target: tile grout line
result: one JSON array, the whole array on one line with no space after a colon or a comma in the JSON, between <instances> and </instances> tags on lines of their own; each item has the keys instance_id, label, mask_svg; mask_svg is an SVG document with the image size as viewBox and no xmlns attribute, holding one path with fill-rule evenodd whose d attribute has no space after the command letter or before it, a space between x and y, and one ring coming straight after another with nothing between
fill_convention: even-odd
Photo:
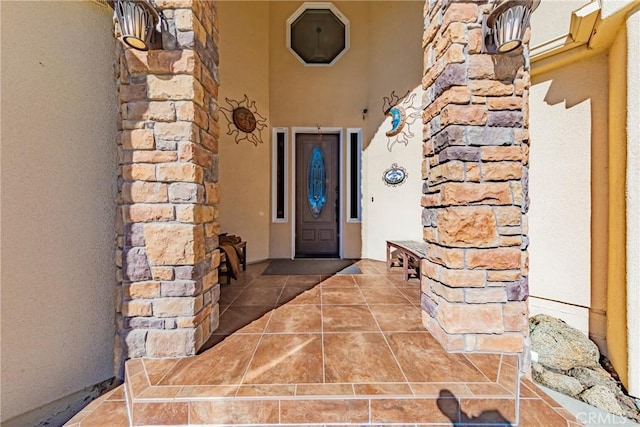
<instances>
[{"instance_id":1,"label":"tile grout line","mask_svg":"<svg viewBox=\"0 0 640 427\"><path fill-rule=\"evenodd\" d=\"M267 314L269 314L269 318L266 323L260 335L260 339L258 341L240 381L238 387L234 396L237 397L243 384L250 367L254 359L259 347L263 340L265 335L275 335L266 332L273 317L273 311L277 308L272 308ZM277 305L278 300L281 298L284 291L287 283L292 276L288 275L281 289L277 299L274 305ZM294 389L294 396L296 392ZM297 386L294 385L296 390ZM246 291L249 285L247 285ZM322 370L324 371L324 365ZM323 373L323 379L324 377L324 372ZM250 283L254 281L252 280Z\"/></svg>"},{"instance_id":2,"label":"tile grout line","mask_svg":"<svg viewBox=\"0 0 640 427\"><path fill-rule=\"evenodd\" d=\"M404 378L406 383L411 391L411 392L415 397L415 393L404 371L397 358L395 353L391 347L374 314L368 302L365 297L361 287L358 283L357 285L360 292L364 300L368 310L378 328L379 332L383 338L393 358L400 370Z\"/></svg>"},{"instance_id":3,"label":"tile grout line","mask_svg":"<svg viewBox=\"0 0 640 427\"><path fill-rule=\"evenodd\" d=\"M248 282L244 284L238 286L241 286L240 292L232 299L230 303L226 305L226 307L219 315L220 317L232 307L234 306L234 304L239 298L248 288L253 281L254 281L257 276L248 280ZM231 280L228 284L228 286L232 284ZM242 273L246 276L246 271ZM221 293L222 291L222 284L220 284L221 288Z\"/></svg>"},{"instance_id":4,"label":"tile grout line","mask_svg":"<svg viewBox=\"0 0 640 427\"><path fill-rule=\"evenodd\" d=\"M365 298L364 303L375 321L378 328L396 361L406 380L405 384L408 384L411 391L414 395L415 399L415 392L412 388L406 377L406 375L402 367L398 361L395 353L391 347L385 333L391 334L395 332L402 333L421 333L425 331L381 331L380 323L372 311L372 307L378 304L369 304ZM272 319L272 309L271 311L262 332L260 334L260 338L257 343L254 352L244 373L237 390L235 391L235 397L240 397L238 395L240 386L246 378L249 371L249 367L254 359L254 357L265 335L270 335L266 331L269 324ZM324 343L324 327L323 304L322 292L320 292L321 323L321 336L323 339L322 343L323 371L323 382L325 381L324 374L325 376ZM551 409L556 413L560 414L555 408L539 396L533 388L531 390L534 397L528 398L529 399L536 399L541 400ZM507 371L506 365L503 370L503 365L505 356L501 354L501 358L496 381ZM282 401L285 401L289 399L278 399L279 423L282 424L282 412L283 408L281 406ZM373 398L368 397L369 417L369 422L371 425L373 416L372 411L372 402ZM477 364L471 360L464 358L470 363L480 372L482 372L483 376L488 379L490 384L491 381L483 370L479 369ZM166 370L160 382L166 378L169 373L180 360L179 358L171 367ZM394 287L403 294L405 298L410 300L408 296L404 294L393 280L389 280ZM355 397L358 397L355 393L355 385L358 383L350 382L351 387ZM297 396L297 389L300 384L294 384L294 396ZM150 374L146 364L142 364L147 376ZM356 283L358 287L360 294L363 295L363 289L365 288ZM519 374L516 374L516 381L519 386L520 382ZM520 421L520 415L519 412L516 416L516 423ZM461 407L458 407L458 419L460 419ZM492 398L502 399L502 396L489 396ZM188 418L189 422L191 419L191 413L189 413ZM516 372L519 372L519 369L516 365ZM128 392L125 386L124 393ZM191 406L192 402L189 402L189 409ZM349 423L349 425L357 425L354 423ZM411 424L415 426L424 424ZM515 410L520 410L519 405ZM478 382L478 384L484 384L484 382ZM445 424L436 423L440 426ZM519 361L515 361L517 366ZM402 382L397 382L397 384L402 384ZM392 424L399 425L397 422ZM281 293L285 291L282 288ZM504 386L500 385L502 388L506 388ZM126 394L124 400L126 403ZM345 333L353 333L351 332L342 332ZM250 424L254 426L258 424ZM530 388L525 386L528 390ZM256 336L257 334L251 334ZM229 397L234 396L233 394ZM149 383L151 385L150 380ZM539 393L539 389L537 389Z\"/></svg>"},{"instance_id":5,"label":"tile grout line","mask_svg":"<svg viewBox=\"0 0 640 427\"><path fill-rule=\"evenodd\" d=\"M494 383L499 385L498 381L499 375L497 375L495 383L487 376L485 372L476 365L472 360L467 357L467 354L463 353L461 353L465 360L466 360L480 373L486 378L488 383ZM483 353L486 354L492 354L490 353ZM501 360L499 365L500 367L501 362Z\"/></svg>"},{"instance_id":6,"label":"tile grout line","mask_svg":"<svg viewBox=\"0 0 640 427\"><path fill-rule=\"evenodd\" d=\"M320 296L320 317L321 315L320 323L321 345L322 370L322 383L326 385L326 377L325 348L324 343L325 339L324 328L324 315L323 294L323 290L322 286L319 290ZM324 282L322 280L319 285L320 285Z\"/></svg>"},{"instance_id":7,"label":"tile grout line","mask_svg":"<svg viewBox=\"0 0 640 427\"><path fill-rule=\"evenodd\" d=\"M273 313L274 309L273 308L267 313L264 314L269 316L263 329L259 339L248 363L238 385L238 388L234 396L237 397L241 387L244 383L245 378L248 372L252 362L254 359L258 349L265 335L265 331L266 331L270 323ZM284 284L278 297L279 298L284 288ZM277 299L276 302L277 305Z\"/></svg>"},{"instance_id":8,"label":"tile grout line","mask_svg":"<svg viewBox=\"0 0 640 427\"><path fill-rule=\"evenodd\" d=\"M160 379L158 382L159 385L167 376L174 367L178 364L181 359L177 359L174 363L174 364L169 367L164 374ZM145 369L146 371L146 367L145 365ZM149 384L151 384L150 382L149 380Z\"/></svg>"},{"instance_id":9,"label":"tile grout line","mask_svg":"<svg viewBox=\"0 0 640 427\"><path fill-rule=\"evenodd\" d=\"M133 393L131 387L130 381L126 381L126 373L125 375L125 381L124 396L127 413L128 419L131 425L133 422ZM78 424L81 425L81 422Z\"/></svg>"},{"instance_id":10,"label":"tile grout line","mask_svg":"<svg viewBox=\"0 0 640 427\"><path fill-rule=\"evenodd\" d=\"M520 424L520 389L521 385L520 368L520 358L518 357L516 358L515 369L516 370L515 377L515 422L516 426ZM497 380L499 380L503 361L504 355L501 355L498 376Z\"/></svg>"},{"instance_id":11,"label":"tile grout line","mask_svg":"<svg viewBox=\"0 0 640 427\"><path fill-rule=\"evenodd\" d=\"M402 290L397 286L396 282L391 280L387 278L387 279L396 290L401 293L404 298L413 306L416 307L416 306ZM418 397L410 382L409 382L403 369L399 362L397 362L403 374L407 380L408 385L414 396ZM491 382L489 378L485 374L482 370L481 370L470 360L465 356L465 360L466 359L480 372L481 372L484 377ZM395 359L396 357L395 352L389 346L391 351ZM386 336L385 336L383 332L383 336L389 345ZM405 331L408 332L415 332L413 331ZM419 286L421 287L421 283ZM377 318L376 321L377 323Z\"/></svg>"},{"instance_id":12,"label":"tile grout line","mask_svg":"<svg viewBox=\"0 0 640 427\"><path fill-rule=\"evenodd\" d=\"M404 292L402 292L401 288L398 287L395 282L391 280L387 277L387 279L391 284L411 305L416 306L415 303L410 300ZM418 285L421 287L421 284ZM405 282L408 283L408 282L409 281Z\"/></svg>"}]
</instances>

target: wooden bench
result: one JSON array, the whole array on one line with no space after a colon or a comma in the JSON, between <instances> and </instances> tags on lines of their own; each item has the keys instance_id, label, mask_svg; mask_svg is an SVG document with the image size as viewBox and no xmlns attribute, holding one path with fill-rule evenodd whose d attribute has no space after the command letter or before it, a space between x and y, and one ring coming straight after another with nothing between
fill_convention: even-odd
<instances>
[{"instance_id":1,"label":"wooden bench","mask_svg":"<svg viewBox=\"0 0 640 427\"><path fill-rule=\"evenodd\" d=\"M418 241L394 241L388 240L386 243L386 266L388 271L394 266L402 266L404 279L406 282L411 274L419 278L420 270L420 263L422 258L426 258L426 243Z\"/></svg>"},{"instance_id":2,"label":"wooden bench","mask_svg":"<svg viewBox=\"0 0 640 427\"><path fill-rule=\"evenodd\" d=\"M226 256L224 252L220 251L221 260L218 269L219 275L219 279L221 284L230 284L232 279L230 269L227 263ZM246 247L247 241L242 241L232 246L234 246L242 251L239 255L239 260L243 271L246 271ZM221 278L225 277L226 279L225 283L222 283Z\"/></svg>"}]
</instances>

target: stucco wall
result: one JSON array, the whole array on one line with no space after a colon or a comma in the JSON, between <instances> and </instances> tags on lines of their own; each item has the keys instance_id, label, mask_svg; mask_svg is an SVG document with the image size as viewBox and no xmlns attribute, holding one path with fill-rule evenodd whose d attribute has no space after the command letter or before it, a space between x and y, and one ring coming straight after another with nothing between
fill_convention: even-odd
<instances>
[{"instance_id":1,"label":"stucco wall","mask_svg":"<svg viewBox=\"0 0 640 427\"><path fill-rule=\"evenodd\" d=\"M421 42L422 38L422 2L402 2L402 9L390 2L373 3L371 8L370 21L370 43L372 47L369 63L370 88L369 93L369 118L367 122L363 160L363 200L362 257L383 260L386 256L385 240L422 240L422 230L420 197L422 193L421 165L422 159L422 126L421 112L422 97L421 80L423 71ZM389 97L394 90L397 95L404 95L410 89L411 93L401 105L407 107L411 104L418 109L407 108L408 112L418 112L419 116L404 128L414 136L408 136L409 144L394 143L390 152L388 148L389 138L384 134L392 128L390 117L383 116L383 97ZM387 187L382 179L383 172L394 163L405 168L408 173L407 181L399 187ZM397 141L398 136L391 137L391 142ZM387 31L378 31L386 27Z\"/></svg>"},{"instance_id":2,"label":"stucco wall","mask_svg":"<svg viewBox=\"0 0 640 427\"><path fill-rule=\"evenodd\" d=\"M394 161L400 164L411 162L410 177L418 182L420 172L421 128L418 122L413 128L417 140L409 147L399 146L392 155L387 151L385 131L389 125L382 113L383 97L419 87L422 69L420 45L423 1L386 2L364 2L340 1L332 3L350 20L350 49L331 67L309 67L302 64L286 47L286 21L304 2L219 2L221 71L220 105L227 108L225 97L240 100L246 95L255 102L258 112L267 118L268 127L262 133L263 144L256 146L246 141L236 144L231 136L226 135L228 121L221 115L222 133L220 141L220 182L222 190L221 219L222 231L239 234L248 241L249 261L271 258L288 258L292 256L292 188L289 189L288 223L271 223L271 127L289 128L290 160L293 152L293 128L341 128L346 137L346 128L362 128L365 148L374 138L384 150L375 155L381 160L369 169L378 187L382 186L381 173ZM343 257L358 258L363 254L361 223L348 221L344 212L341 228L343 239ZM376 207L395 202L416 207L402 214L412 218L414 238L420 238L420 189L403 187L402 200L382 198ZM391 227L405 228L410 224L403 220L398 221L398 214L385 209L385 214L370 223L369 232L390 238L398 238L402 233L383 234ZM346 140L341 160L342 172L346 173ZM384 238L380 237L374 242L384 254ZM346 176L344 176L342 199L346 210ZM364 152L364 169L370 155ZM291 169L288 182L292 185L293 177ZM363 117L364 108L369 112Z\"/></svg>"},{"instance_id":3,"label":"stucco wall","mask_svg":"<svg viewBox=\"0 0 640 427\"><path fill-rule=\"evenodd\" d=\"M640 9L638 6L626 20L627 41L627 64L634 64L627 67L627 171L627 257L628 261L627 270L627 291L628 359L628 380L625 384L632 396L640 397L640 338L638 332L640 328L640 315L637 308L640 304L640 172L637 167L640 162L640 129L638 125L640 120ZM635 3L640 6L640 2Z\"/></svg>"},{"instance_id":4,"label":"stucco wall","mask_svg":"<svg viewBox=\"0 0 640 427\"><path fill-rule=\"evenodd\" d=\"M302 4L302 2L271 2L270 17L270 81L271 103L271 125L278 127L323 127L358 128L364 125L362 111L367 105L368 82L366 78L369 52L368 39L368 30L369 2L343 2L332 2L350 20L350 49L331 67L309 67L302 64L286 47L286 21ZM292 217L291 202L289 208L289 223L271 224L271 257L276 258L287 258L291 256ZM342 223L343 255L347 258L356 258L360 256L360 223L347 223L345 218ZM346 151L342 151L341 156L342 169L346 158ZM341 194L344 203L346 191ZM290 137L290 150L294 140ZM293 183L292 174L289 183ZM291 188L289 194L294 194Z\"/></svg>"},{"instance_id":5,"label":"stucco wall","mask_svg":"<svg viewBox=\"0 0 640 427\"><path fill-rule=\"evenodd\" d=\"M530 46L534 48L539 45L568 34L570 29L570 21L572 12L588 4L592 0L542 0L536 10L531 17L531 39Z\"/></svg>"},{"instance_id":6,"label":"stucco wall","mask_svg":"<svg viewBox=\"0 0 640 427\"><path fill-rule=\"evenodd\" d=\"M637 36L627 40L625 32L635 31L628 23L637 20L639 0L604 0L597 3L600 8L596 31L586 32L582 27L582 41L588 44L538 62L533 58L535 82L542 82L561 72L548 70L561 68L565 74L573 73L578 79L574 84L566 83L568 90L576 89L576 94L589 98L591 114L573 114L572 119L592 128L591 161L591 247L591 305L587 325L585 308L569 306L559 300L531 298L532 312L547 310L580 325L590 336L609 357L625 385L637 395L640 382L638 371L637 311L638 279L631 279L637 255L629 257L629 249L637 246L637 240L631 236L637 229L637 210L626 205L637 192L630 190L629 177L633 176L637 162L627 159L629 152L628 137L638 130L637 121L632 116L639 106L634 96L638 60L629 58L637 56ZM570 12L585 2L573 1L544 0L532 19L532 46L537 45L569 32ZM570 142L576 133L570 126L565 133ZM547 109L536 104L532 96L532 111ZM598 71L588 64L599 60ZM607 96L606 112L602 99ZM559 288L555 295L561 295L563 290ZM586 83L580 89L578 81ZM532 270L535 260L532 255ZM571 43L571 38L563 41ZM578 287L568 286L578 291Z\"/></svg>"},{"instance_id":7,"label":"stucco wall","mask_svg":"<svg viewBox=\"0 0 640 427\"><path fill-rule=\"evenodd\" d=\"M219 182L221 189L220 220L222 232L240 235L247 243L247 262L269 259L269 248L271 216L270 211L271 190L270 175L271 153L270 146L271 132L270 127L265 127L261 132L262 143L256 145L246 140L236 143L236 135L228 135L228 120L220 113L221 134L219 144ZM222 108L231 109L225 98L242 102L246 94L255 105L254 110L271 122L269 90L269 14L270 2L259 1L253 2L220 1L218 5L220 28L220 82L219 103ZM246 137L245 132L238 137Z\"/></svg>"},{"instance_id":8,"label":"stucco wall","mask_svg":"<svg viewBox=\"0 0 640 427\"><path fill-rule=\"evenodd\" d=\"M608 299L607 303L608 315L607 335L611 344L608 350L608 356L625 384L627 379L627 368L626 275L627 271L626 246L626 176L627 131L626 127L627 113L627 85L626 74L627 44L626 31L620 31L611 47L609 57L609 70L611 79L609 83L610 103L611 108L609 114L611 125L609 132L609 162L610 192L611 200L609 206L609 256Z\"/></svg>"},{"instance_id":9,"label":"stucco wall","mask_svg":"<svg viewBox=\"0 0 640 427\"><path fill-rule=\"evenodd\" d=\"M87 2L1 2L2 54L2 310L2 399L1 418L3 422L107 379L113 377L114 259L114 230L116 177L115 128L116 118L115 87L113 79L113 44L111 11Z\"/></svg>"},{"instance_id":10,"label":"stucco wall","mask_svg":"<svg viewBox=\"0 0 640 427\"><path fill-rule=\"evenodd\" d=\"M534 77L530 99L531 145L530 191L531 205L529 221L531 238L530 255L530 305L531 313L545 312L562 318L603 344L605 326L607 265L607 219L608 188L607 175L608 89L607 54L601 55Z\"/></svg>"},{"instance_id":11,"label":"stucco wall","mask_svg":"<svg viewBox=\"0 0 640 427\"><path fill-rule=\"evenodd\" d=\"M333 2L350 21L351 39L349 51L331 67L305 67L285 48L285 21L300 6L300 2L271 2L271 121L274 126L281 126L363 128L363 146L368 147L385 119L382 113L383 96L390 96L391 91L404 92L419 85L421 74L421 59L420 46L422 23L422 2L343 2ZM371 178L366 170L371 171L379 185L383 185L381 180L382 168L369 165L370 154L365 150L363 157L363 224L343 222L344 256L348 258L372 255L360 244L367 238L365 228L383 234L406 224L400 221L373 220L368 213L367 201L370 197L367 184ZM272 224L272 257L290 257L291 224ZM419 189L414 196L404 187L406 197L416 206L415 225L419 238ZM386 153L385 168L390 166L391 157L386 149L386 138L383 133L379 141ZM412 177L418 178L419 169L412 165ZM382 210L386 203L383 197L376 205ZM397 150L412 153L403 146ZM347 155L343 152L343 163ZM363 116L364 108L369 111Z\"/></svg>"}]
</instances>

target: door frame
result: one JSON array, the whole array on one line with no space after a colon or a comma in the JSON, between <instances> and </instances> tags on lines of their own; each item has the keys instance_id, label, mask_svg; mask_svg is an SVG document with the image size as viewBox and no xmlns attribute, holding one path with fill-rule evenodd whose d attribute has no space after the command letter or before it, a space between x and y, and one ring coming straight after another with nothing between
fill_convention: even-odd
<instances>
[{"instance_id":1,"label":"door frame","mask_svg":"<svg viewBox=\"0 0 640 427\"><path fill-rule=\"evenodd\" d=\"M338 135L338 159L340 195L339 200L339 211L337 229L339 239L338 243L339 255L340 260L344 258L343 249L343 241L344 235L343 231L344 199L344 129L340 127L292 127L292 164L291 175L292 179L291 200L291 219L291 259L295 258L296 249L295 240L296 214L296 156L297 134L310 134L308 133L333 134Z\"/></svg>"}]
</instances>

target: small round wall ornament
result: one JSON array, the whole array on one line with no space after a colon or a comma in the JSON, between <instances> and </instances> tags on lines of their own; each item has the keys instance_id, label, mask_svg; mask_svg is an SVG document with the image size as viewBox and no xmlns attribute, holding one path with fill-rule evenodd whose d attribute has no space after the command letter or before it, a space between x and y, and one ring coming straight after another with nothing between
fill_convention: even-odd
<instances>
[{"instance_id":1,"label":"small round wall ornament","mask_svg":"<svg viewBox=\"0 0 640 427\"><path fill-rule=\"evenodd\" d=\"M408 173L404 167L400 166L399 167L397 163L393 163L390 168L386 169L383 174L383 180L386 186L395 187L402 185L408 177Z\"/></svg>"},{"instance_id":2,"label":"small round wall ornament","mask_svg":"<svg viewBox=\"0 0 640 427\"><path fill-rule=\"evenodd\" d=\"M225 100L229 106L221 106L220 109L225 117L228 121L227 134L233 136L237 144L243 140L247 140L257 146L259 142L263 144L261 131L266 127L267 119L260 115L257 110L255 101L250 101L246 94L243 100L239 101L227 98Z\"/></svg>"}]
</instances>

